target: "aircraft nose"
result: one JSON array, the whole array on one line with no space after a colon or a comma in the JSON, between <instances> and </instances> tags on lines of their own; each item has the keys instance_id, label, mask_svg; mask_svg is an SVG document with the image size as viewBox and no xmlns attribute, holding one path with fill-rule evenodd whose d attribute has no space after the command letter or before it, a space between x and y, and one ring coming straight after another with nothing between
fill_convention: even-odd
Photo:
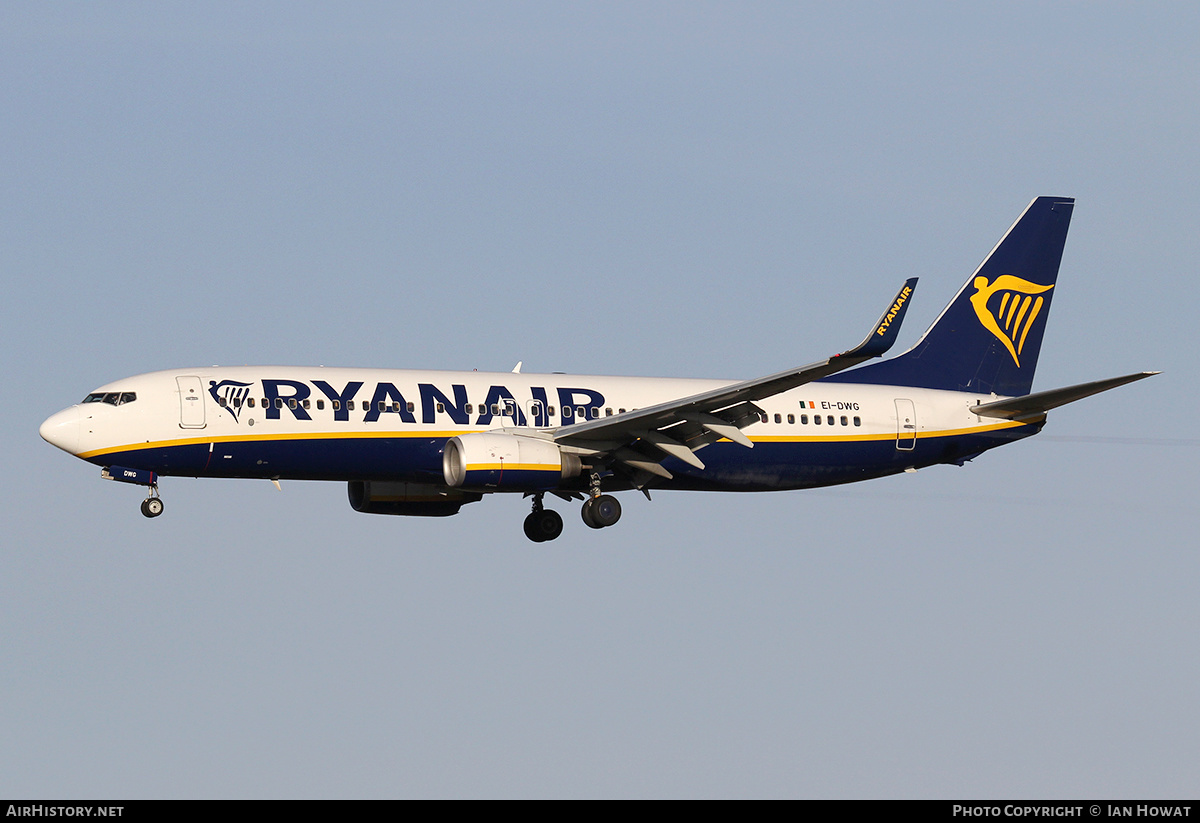
<instances>
[{"instance_id":1,"label":"aircraft nose","mask_svg":"<svg viewBox=\"0 0 1200 823\"><path fill-rule=\"evenodd\" d=\"M80 434L80 420L81 410L77 407L71 407L55 414L45 420L39 428L39 432L42 438L53 445L71 454L78 454Z\"/></svg>"}]
</instances>

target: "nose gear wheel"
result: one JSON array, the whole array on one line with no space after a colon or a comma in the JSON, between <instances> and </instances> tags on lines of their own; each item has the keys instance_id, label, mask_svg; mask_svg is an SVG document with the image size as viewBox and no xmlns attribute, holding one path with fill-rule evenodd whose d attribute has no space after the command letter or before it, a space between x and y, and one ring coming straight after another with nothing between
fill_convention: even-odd
<instances>
[{"instance_id":1,"label":"nose gear wheel","mask_svg":"<svg viewBox=\"0 0 1200 823\"><path fill-rule=\"evenodd\" d=\"M140 509L142 514L148 518L153 518L161 515L164 509L164 505L162 500L158 493L157 485L150 485L150 492L148 497L142 501Z\"/></svg>"}]
</instances>

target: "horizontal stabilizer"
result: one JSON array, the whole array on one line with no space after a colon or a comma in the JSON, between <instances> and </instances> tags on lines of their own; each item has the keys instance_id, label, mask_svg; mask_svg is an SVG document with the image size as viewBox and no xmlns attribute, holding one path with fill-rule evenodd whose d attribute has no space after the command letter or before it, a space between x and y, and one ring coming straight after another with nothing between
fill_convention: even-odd
<instances>
[{"instance_id":1,"label":"horizontal stabilizer","mask_svg":"<svg viewBox=\"0 0 1200 823\"><path fill-rule=\"evenodd\" d=\"M969 410L981 416L1015 420L1022 420L1039 416L1050 410L1089 396L1115 388L1159 373L1160 372L1143 372L1086 383L973 406Z\"/></svg>"}]
</instances>

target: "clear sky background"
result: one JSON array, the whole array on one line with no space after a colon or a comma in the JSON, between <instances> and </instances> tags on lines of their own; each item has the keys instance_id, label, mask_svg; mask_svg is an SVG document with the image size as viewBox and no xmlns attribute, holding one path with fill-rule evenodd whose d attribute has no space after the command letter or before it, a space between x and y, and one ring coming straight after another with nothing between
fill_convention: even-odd
<instances>
[{"instance_id":1,"label":"clear sky background","mask_svg":"<svg viewBox=\"0 0 1200 823\"><path fill-rule=\"evenodd\" d=\"M7 3L0 7L0 329L3 363L0 589L0 795L39 797L438 796L1195 797L1200 756L1198 465L1196 360L1200 7L1190 3L638 4ZM593 532L563 503L566 531L556 543L530 544L520 530L528 503L497 495L442 521L355 514L341 484L166 479L166 515L150 522L137 512L142 494L39 440L38 424L103 382L159 369L238 363L511 370L747 378L810 362L855 344L906 276L922 278L898 350L914 341L1035 195L1078 197L1035 390L1154 368L1165 374L1053 412L1044 434L968 463L812 493L627 495L618 527Z\"/></svg>"}]
</instances>

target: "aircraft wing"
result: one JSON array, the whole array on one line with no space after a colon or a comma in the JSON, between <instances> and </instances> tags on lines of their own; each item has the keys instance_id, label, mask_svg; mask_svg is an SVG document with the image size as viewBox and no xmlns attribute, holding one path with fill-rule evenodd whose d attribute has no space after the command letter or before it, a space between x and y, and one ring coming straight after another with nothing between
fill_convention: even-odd
<instances>
[{"instance_id":1,"label":"aircraft wing","mask_svg":"<svg viewBox=\"0 0 1200 823\"><path fill-rule=\"evenodd\" d=\"M669 479L672 475L659 464L670 455L701 469L704 465L694 452L724 437L750 449L754 445L740 430L759 420L762 412L755 402L844 370L883 354L894 344L918 278L910 278L906 282L862 343L851 349L820 362L620 414L561 427L552 433L554 441L581 453L609 457L612 468L623 471L640 488L651 474Z\"/></svg>"}]
</instances>

